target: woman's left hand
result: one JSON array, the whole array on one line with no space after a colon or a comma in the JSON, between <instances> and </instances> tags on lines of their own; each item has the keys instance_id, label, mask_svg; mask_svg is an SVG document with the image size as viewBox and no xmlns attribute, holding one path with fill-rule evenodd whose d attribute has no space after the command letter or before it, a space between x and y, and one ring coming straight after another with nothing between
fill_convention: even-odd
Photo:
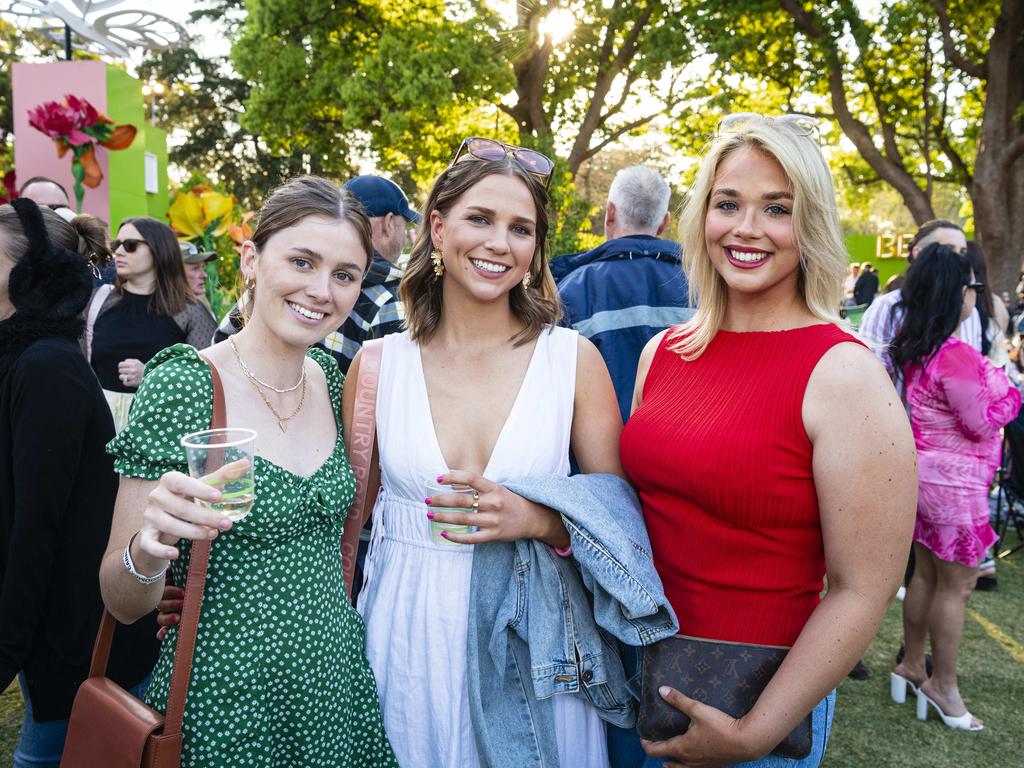
<instances>
[{"instance_id":1,"label":"woman's left hand","mask_svg":"<svg viewBox=\"0 0 1024 768\"><path fill-rule=\"evenodd\" d=\"M660 691L664 700L690 718L690 726L684 734L667 740L658 742L642 740L641 744L650 757L668 758L664 768L718 768L756 759L761 756L756 748L752 748L744 732L742 722L713 707L701 703L665 685Z\"/></svg>"},{"instance_id":2,"label":"woman's left hand","mask_svg":"<svg viewBox=\"0 0 1024 768\"><path fill-rule=\"evenodd\" d=\"M569 537L558 513L547 507L534 503L479 475L467 471L453 470L437 479L438 484L468 486L471 490L465 493L448 493L435 495L425 500L428 507L426 513L433 521L451 524L477 526L477 532L461 534L445 530L443 536L452 542L464 544L476 544L492 541L513 541L521 539L539 539L552 546L565 548L569 545ZM455 507L475 511L459 512L434 510L433 507Z\"/></svg>"},{"instance_id":3,"label":"woman's left hand","mask_svg":"<svg viewBox=\"0 0 1024 768\"><path fill-rule=\"evenodd\" d=\"M137 388L141 383L144 369L144 365L139 359L125 359L118 364L119 378L122 383L125 387Z\"/></svg>"}]
</instances>

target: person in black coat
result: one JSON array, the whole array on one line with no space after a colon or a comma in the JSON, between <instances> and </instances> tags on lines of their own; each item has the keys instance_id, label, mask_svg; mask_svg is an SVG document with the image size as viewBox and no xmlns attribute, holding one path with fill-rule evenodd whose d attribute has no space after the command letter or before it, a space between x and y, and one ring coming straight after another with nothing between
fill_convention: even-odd
<instances>
[{"instance_id":1,"label":"person in black coat","mask_svg":"<svg viewBox=\"0 0 1024 768\"><path fill-rule=\"evenodd\" d=\"M87 673L102 607L97 577L110 526L118 480L104 446L114 435L112 418L97 380L78 344L85 323L80 316L90 297L93 273L88 260L104 261L109 254L102 225L93 217L78 216L70 222L24 198L0 207L0 692L18 676L25 697L26 715L13 765L59 765L73 697ZM153 623L143 622L118 634L113 654L120 664L110 674L128 689L147 678L158 651Z\"/></svg>"},{"instance_id":2,"label":"person in black coat","mask_svg":"<svg viewBox=\"0 0 1024 768\"><path fill-rule=\"evenodd\" d=\"M879 289L879 279L877 270L870 264L866 263L862 265L861 272L856 281L854 287L854 300L857 306L863 305L866 306L872 303Z\"/></svg>"}]
</instances>

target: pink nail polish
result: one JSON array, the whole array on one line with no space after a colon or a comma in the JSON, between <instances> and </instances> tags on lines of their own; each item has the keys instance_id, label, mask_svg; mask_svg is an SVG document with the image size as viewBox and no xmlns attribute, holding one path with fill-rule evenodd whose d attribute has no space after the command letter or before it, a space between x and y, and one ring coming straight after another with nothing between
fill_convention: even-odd
<instances>
[{"instance_id":1,"label":"pink nail polish","mask_svg":"<svg viewBox=\"0 0 1024 768\"><path fill-rule=\"evenodd\" d=\"M427 514L428 519L433 520L435 517L435 513L431 511L430 510Z\"/></svg>"},{"instance_id":2,"label":"pink nail polish","mask_svg":"<svg viewBox=\"0 0 1024 768\"><path fill-rule=\"evenodd\" d=\"M448 532L446 531L441 531L440 535L444 538L448 539Z\"/></svg>"},{"instance_id":3,"label":"pink nail polish","mask_svg":"<svg viewBox=\"0 0 1024 768\"><path fill-rule=\"evenodd\" d=\"M431 497L427 497L423 500L426 505L430 505L431 503Z\"/></svg>"},{"instance_id":4,"label":"pink nail polish","mask_svg":"<svg viewBox=\"0 0 1024 768\"><path fill-rule=\"evenodd\" d=\"M436 482L441 483L443 482L444 477L443 475L439 475L436 479Z\"/></svg>"}]
</instances>

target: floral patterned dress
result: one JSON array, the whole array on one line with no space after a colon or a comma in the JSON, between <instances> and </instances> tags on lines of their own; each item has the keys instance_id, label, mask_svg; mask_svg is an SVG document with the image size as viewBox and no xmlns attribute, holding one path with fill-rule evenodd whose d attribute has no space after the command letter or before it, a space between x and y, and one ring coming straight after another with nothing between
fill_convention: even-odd
<instances>
[{"instance_id":1,"label":"floral patterned dress","mask_svg":"<svg viewBox=\"0 0 1024 768\"><path fill-rule=\"evenodd\" d=\"M281 768L296 766L397 766L383 727L375 680L364 653L364 623L345 598L340 555L340 538L345 513L354 493L355 480L342 446L339 408L343 377L331 355L315 349L308 354L325 370L340 437L329 459L309 477L302 478L258 456L255 461L256 501L249 515L213 542L184 717L182 767ZM180 439L186 433L208 428L212 415L212 384L209 369L193 347L180 344L161 351L148 364L126 428L108 445L118 471L127 476L153 480L172 470L188 472ZM150 707L165 710L178 631L172 627L164 643L146 699ZM171 565L175 584L184 584L189 562L189 542L182 541L182 556Z\"/></svg>"},{"instance_id":2,"label":"floral patterned dress","mask_svg":"<svg viewBox=\"0 0 1024 768\"><path fill-rule=\"evenodd\" d=\"M973 346L951 336L924 367L915 365L906 372L906 394L918 454L919 492L914 540L929 548L940 559L975 568L997 538L989 523L988 491L1000 459L1000 429L1017 416L1021 405L1021 394L1009 382L1004 372L990 364Z\"/></svg>"}]
</instances>

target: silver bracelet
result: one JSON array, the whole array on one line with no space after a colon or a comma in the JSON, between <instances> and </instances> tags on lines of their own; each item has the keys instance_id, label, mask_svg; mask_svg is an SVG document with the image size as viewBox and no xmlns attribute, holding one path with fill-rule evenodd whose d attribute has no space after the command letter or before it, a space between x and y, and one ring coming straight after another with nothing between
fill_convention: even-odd
<instances>
[{"instance_id":1,"label":"silver bracelet","mask_svg":"<svg viewBox=\"0 0 1024 768\"><path fill-rule=\"evenodd\" d=\"M130 548L132 543L138 535L137 531L131 538L125 548L123 556L123 563L127 571L140 583L144 585L149 585L157 582L163 580L169 566L165 566L158 574L151 576L145 576L137 571L130 554Z\"/></svg>"}]
</instances>

